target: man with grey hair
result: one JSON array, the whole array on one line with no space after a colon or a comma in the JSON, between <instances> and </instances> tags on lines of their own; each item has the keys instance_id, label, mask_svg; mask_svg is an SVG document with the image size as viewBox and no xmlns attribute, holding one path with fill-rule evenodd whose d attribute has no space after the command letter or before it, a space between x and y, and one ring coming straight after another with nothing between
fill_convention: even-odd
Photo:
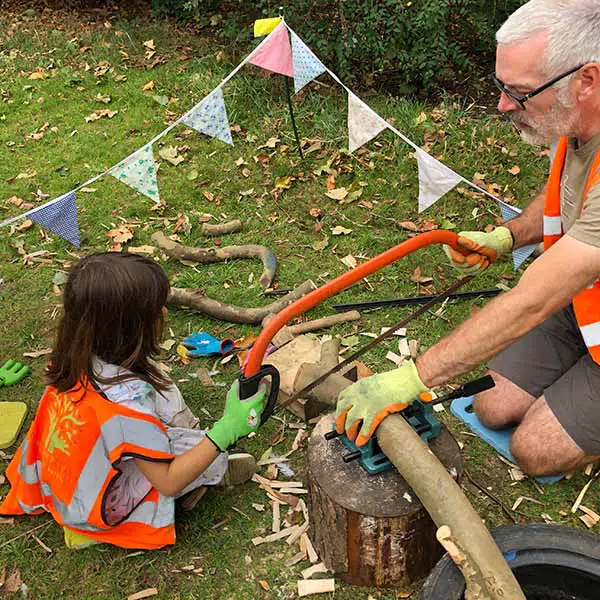
<instances>
[{"instance_id":1,"label":"man with grey hair","mask_svg":"<svg viewBox=\"0 0 600 600\"><path fill-rule=\"evenodd\" d=\"M513 13L498 32L495 83L500 91L499 110L509 116L525 141L538 145L559 139L549 179L543 191L530 202L521 215L490 232L461 232L459 242L471 252L465 257L446 247L453 264L464 273L475 273L500 256L528 244L544 242L545 252L529 266L515 287L488 304L415 360L397 369L361 380L343 391L338 399L336 427L363 445L387 414L400 410L428 387L441 385L487 361L497 387L476 397L475 410L483 424L496 429L518 424L511 439L511 450L522 469L533 475L554 474L579 468L600 457L600 224L600 2L596 0L532 0Z\"/></svg>"}]
</instances>

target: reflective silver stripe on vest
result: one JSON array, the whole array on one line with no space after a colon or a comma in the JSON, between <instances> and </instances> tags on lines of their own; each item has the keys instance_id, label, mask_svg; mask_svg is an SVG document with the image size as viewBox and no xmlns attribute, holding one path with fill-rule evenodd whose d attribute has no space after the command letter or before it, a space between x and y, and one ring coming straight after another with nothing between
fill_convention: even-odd
<instances>
[{"instance_id":1,"label":"reflective silver stripe on vest","mask_svg":"<svg viewBox=\"0 0 600 600\"><path fill-rule=\"evenodd\" d=\"M580 326L580 330L582 334L585 343L588 348L595 346L600 345L600 322L596 322L584 326Z\"/></svg>"},{"instance_id":2,"label":"reflective silver stripe on vest","mask_svg":"<svg viewBox=\"0 0 600 600\"><path fill-rule=\"evenodd\" d=\"M21 447L21 458L19 462L18 471L22 479L28 484L35 484L40 481L39 476L41 464L38 460L32 465L27 464L27 458L29 447L29 442L27 438L25 438Z\"/></svg>"},{"instance_id":3,"label":"reflective silver stripe on vest","mask_svg":"<svg viewBox=\"0 0 600 600\"><path fill-rule=\"evenodd\" d=\"M543 235L561 235L562 231L561 216L549 216L543 215Z\"/></svg>"},{"instance_id":4,"label":"reflective silver stripe on vest","mask_svg":"<svg viewBox=\"0 0 600 600\"><path fill-rule=\"evenodd\" d=\"M171 454L169 440L166 434L158 425L139 419L120 415L116 415L104 423L101 429L101 435L91 451L78 479L75 492L68 506L57 498L46 483L41 484L45 495L51 496L54 507L60 515L65 525L88 531L101 531L105 529L93 526L88 522L95 503L112 469L109 457L110 452L125 442L125 433L127 442L142 448ZM162 527L174 523L174 499L160 496L159 503L146 502L141 504L125 522L129 522L136 514L136 521L155 527Z\"/></svg>"},{"instance_id":5,"label":"reflective silver stripe on vest","mask_svg":"<svg viewBox=\"0 0 600 600\"><path fill-rule=\"evenodd\" d=\"M156 528L169 526L174 523L175 499L171 497L164 496L159 494L159 498L157 503L147 501L140 504L126 520L126 522L139 523L149 525Z\"/></svg>"}]
</instances>

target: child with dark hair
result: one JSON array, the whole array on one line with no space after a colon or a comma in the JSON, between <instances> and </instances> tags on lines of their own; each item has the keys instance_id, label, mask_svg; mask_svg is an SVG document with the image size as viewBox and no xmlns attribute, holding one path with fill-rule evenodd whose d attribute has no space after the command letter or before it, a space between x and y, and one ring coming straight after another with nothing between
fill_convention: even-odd
<instances>
[{"instance_id":1,"label":"child with dark hair","mask_svg":"<svg viewBox=\"0 0 600 600\"><path fill-rule=\"evenodd\" d=\"M209 485L242 483L256 471L252 455L226 455L227 448L259 427L267 388L262 384L252 398L240 401L237 380L227 394L224 415L207 431L200 430L198 420L186 405L177 387L167 378L152 359L158 352L170 283L161 267L150 259L128 253L104 253L85 257L73 267L64 290L64 310L47 373L48 383L30 429L6 471L12 489L0 506L1 515L50 513L64 529L66 544L76 548L100 541L130 548L156 548L175 543L174 499L190 492L198 498Z\"/></svg>"}]
</instances>

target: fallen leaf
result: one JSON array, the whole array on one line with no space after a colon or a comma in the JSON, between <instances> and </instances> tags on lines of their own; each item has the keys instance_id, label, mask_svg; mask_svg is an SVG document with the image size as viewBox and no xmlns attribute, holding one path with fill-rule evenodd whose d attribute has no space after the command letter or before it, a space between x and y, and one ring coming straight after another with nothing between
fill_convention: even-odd
<instances>
[{"instance_id":1,"label":"fallen leaf","mask_svg":"<svg viewBox=\"0 0 600 600\"><path fill-rule=\"evenodd\" d=\"M31 228L34 222L29 219L25 219L21 224L15 227L15 230L20 232L25 231Z\"/></svg>"},{"instance_id":2,"label":"fallen leaf","mask_svg":"<svg viewBox=\"0 0 600 600\"><path fill-rule=\"evenodd\" d=\"M348 255L340 259L342 263L352 269L356 268L357 264L358 264L356 258L350 254L348 254Z\"/></svg>"},{"instance_id":3,"label":"fallen leaf","mask_svg":"<svg viewBox=\"0 0 600 600\"><path fill-rule=\"evenodd\" d=\"M155 50L156 49L154 40L152 39L151 39L143 42L143 46L151 50Z\"/></svg>"},{"instance_id":4,"label":"fallen leaf","mask_svg":"<svg viewBox=\"0 0 600 600\"><path fill-rule=\"evenodd\" d=\"M30 169L25 172L21 172L14 178L17 179L26 179L35 177L37 174L37 172L31 169Z\"/></svg>"},{"instance_id":5,"label":"fallen leaf","mask_svg":"<svg viewBox=\"0 0 600 600\"><path fill-rule=\"evenodd\" d=\"M516 165L509 169L508 168L508 172L513 175L517 175L519 174L521 170L519 166L517 165Z\"/></svg>"},{"instance_id":6,"label":"fallen leaf","mask_svg":"<svg viewBox=\"0 0 600 600\"><path fill-rule=\"evenodd\" d=\"M338 225L338 226L333 227L331 230L332 235L349 235L353 231L352 229L348 229Z\"/></svg>"},{"instance_id":7,"label":"fallen leaf","mask_svg":"<svg viewBox=\"0 0 600 600\"><path fill-rule=\"evenodd\" d=\"M166 106L169 102L169 97L165 95L153 95L152 98L158 103L164 106Z\"/></svg>"},{"instance_id":8,"label":"fallen leaf","mask_svg":"<svg viewBox=\"0 0 600 600\"><path fill-rule=\"evenodd\" d=\"M144 90L142 91L149 91L155 89L155 84L154 80L151 80L145 84L142 89Z\"/></svg>"},{"instance_id":9,"label":"fallen leaf","mask_svg":"<svg viewBox=\"0 0 600 600\"><path fill-rule=\"evenodd\" d=\"M88 187L84 187L79 190L80 191L84 193L92 193L97 191L97 189L95 188Z\"/></svg>"},{"instance_id":10,"label":"fallen leaf","mask_svg":"<svg viewBox=\"0 0 600 600\"><path fill-rule=\"evenodd\" d=\"M258 583L263 590L268 591L270 590L270 587L267 581L265 580L258 580Z\"/></svg>"},{"instance_id":11,"label":"fallen leaf","mask_svg":"<svg viewBox=\"0 0 600 600\"><path fill-rule=\"evenodd\" d=\"M265 145L266 147L271 148L275 148L278 142L280 141L279 138L273 137L272 137L268 139Z\"/></svg>"},{"instance_id":12,"label":"fallen leaf","mask_svg":"<svg viewBox=\"0 0 600 600\"><path fill-rule=\"evenodd\" d=\"M125 224L119 227L111 230L106 233L106 236L110 238L115 243L119 244L124 243L132 239L134 235L132 231Z\"/></svg>"},{"instance_id":13,"label":"fallen leaf","mask_svg":"<svg viewBox=\"0 0 600 600\"><path fill-rule=\"evenodd\" d=\"M214 199L214 194L207 190L204 190L203 189L202 194L209 202L213 202L215 198Z\"/></svg>"},{"instance_id":14,"label":"fallen leaf","mask_svg":"<svg viewBox=\"0 0 600 600\"><path fill-rule=\"evenodd\" d=\"M417 283L424 284L430 283L434 280L433 279L432 277L424 276L421 273L421 268L417 266L410 278L412 281Z\"/></svg>"},{"instance_id":15,"label":"fallen leaf","mask_svg":"<svg viewBox=\"0 0 600 600\"><path fill-rule=\"evenodd\" d=\"M312 244L312 248L317 251L321 251L325 249L328 245L328 236L324 236L321 240L317 240Z\"/></svg>"},{"instance_id":16,"label":"fallen leaf","mask_svg":"<svg viewBox=\"0 0 600 600\"><path fill-rule=\"evenodd\" d=\"M29 75L29 79L32 80L41 80L50 77L50 74L42 67L38 67L36 70Z\"/></svg>"},{"instance_id":17,"label":"fallen leaf","mask_svg":"<svg viewBox=\"0 0 600 600\"><path fill-rule=\"evenodd\" d=\"M96 100L102 103L107 104L111 102L112 100L111 96L108 94L104 94L98 93L96 97Z\"/></svg>"},{"instance_id":18,"label":"fallen leaf","mask_svg":"<svg viewBox=\"0 0 600 600\"><path fill-rule=\"evenodd\" d=\"M275 187L279 189L289 189L294 178L290 176L285 176L287 177L280 177L276 178L275 183Z\"/></svg>"},{"instance_id":19,"label":"fallen leaf","mask_svg":"<svg viewBox=\"0 0 600 600\"><path fill-rule=\"evenodd\" d=\"M8 576L1 589L2 592L11 593L15 593L21 588L22 582L19 570L18 569Z\"/></svg>"},{"instance_id":20,"label":"fallen leaf","mask_svg":"<svg viewBox=\"0 0 600 600\"><path fill-rule=\"evenodd\" d=\"M348 190L344 187L340 188L336 188L332 189L327 192L326 191L326 196L335 200L342 200L348 196Z\"/></svg>"},{"instance_id":21,"label":"fallen leaf","mask_svg":"<svg viewBox=\"0 0 600 600\"><path fill-rule=\"evenodd\" d=\"M159 150L159 156L171 164L176 166L185 160L183 156L179 154L177 148L173 146L169 146Z\"/></svg>"},{"instance_id":22,"label":"fallen leaf","mask_svg":"<svg viewBox=\"0 0 600 600\"><path fill-rule=\"evenodd\" d=\"M427 121L427 115L425 112L421 112L418 117L415 118L415 125L419 125L425 121L426 119Z\"/></svg>"}]
</instances>

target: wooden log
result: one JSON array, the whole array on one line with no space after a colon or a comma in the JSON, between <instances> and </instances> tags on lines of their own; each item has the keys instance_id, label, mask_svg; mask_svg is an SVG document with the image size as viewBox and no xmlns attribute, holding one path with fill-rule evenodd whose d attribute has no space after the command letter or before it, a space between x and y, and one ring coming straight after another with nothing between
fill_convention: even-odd
<instances>
[{"instance_id":1,"label":"wooden log","mask_svg":"<svg viewBox=\"0 0 600 600\"><path fill-rule=\"evenodd\" d=\"M526 600L521 589L512 572L489 532L459 486L449 474L447 465L443 465L432 450L435 439L428 448L401 415L391 414L377 428L377 439L382 449L411 487L437 526L441 528L446 525L452 533L452 540L461 553L461 562L458 566L463 570L467 584L465 598L484 600ZM338 375L334 374L312 392L324 401L323 394L336 398L341 390L348 386L350 382ZM352 486L344 483L341 488L346 491L346 495L352 497ZM335 469L330 470L329 481L334 481ZM322 554L323 561L327 565L326 555ZM312 492L309 478L309 497ZM309 443L309 473L310 469L310 447ZM319 425L313 432L314 437Z\"/></svg>"},{"instance_id":2,"label":"wooden log","mask_svg":"<svg viewBox=\"0 0 600 600\"><path fill-rule=\"evenodd\" d=\"M416 495L395 469L376 475L368 475L357 461L344 463L342 457L347 451L339 439L327 441L323 435L333 427L333 415L328 415L321 420L313 431L308 448L308 472L307 481L311 522L309 533L319 556L326 566L347 582L356 585L380 586L407 585L427 575L444 552L436 540L436 527ZM449 470L458 476L462 473L463 465L459 447L444 427L440 436L431 442L431 448Z\"/></svg>"},{"instance_id":3,"label":"wooden log","mask_svg":"<svg viewBox=\"0 0 600 600\"><path fill-rule=\"evenodd\" d=\"M189 307L213 318L229 322L255 324L260 323L267 314L278 312L293 302L316 288L315 283L309 280L300 285L291 292L271 304L261 307L243 307L224 303L205 296L203 290L199 288L181 288L171 287L167 303L169 304Z\"/></svg>"}]
</instances>

